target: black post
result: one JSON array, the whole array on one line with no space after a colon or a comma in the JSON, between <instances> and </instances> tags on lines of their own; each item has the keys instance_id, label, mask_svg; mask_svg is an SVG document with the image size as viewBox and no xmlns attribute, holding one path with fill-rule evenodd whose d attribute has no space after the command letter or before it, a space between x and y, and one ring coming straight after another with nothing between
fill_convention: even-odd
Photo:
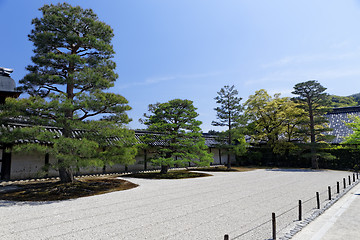
<instances>
[{"instance_id":1,"label":"black post","mask_svg":"<svg viewBox=\"0 0 360 240\"><path fill-rule=\"evenodd\" d=\"M340 184L341 183L337 182L337 192L339 195L340 191Z\"/></svg>"},{"instance_id":2,"label":"black post","mask_svg":"<svg viewBox=\"0 0 360 240\"><path fill-rule=\"evenodd\" d=\"M219 147L219 164L221 165L222 164L221 159L221 149Z\"/></svg>"},{"instance_id":3,"label":"black post","mask_svg":"<svg viewBox=\"0 0 360 240\"><path fill-rule=\"evenodd\" d=\"M277 239L276 238L276 218L275 213L272 213L272 234L273 240Z\"/></svg>"},{"instance_id":4,"label":"black post","mask_svg":"<svg viewBox=\"0 0 360 240\"><path fill-rule=\"evenodd\" d=\"M351 178L349 174L348 178L349 182L349 185L351 185Z\"/></svg>"},{"instance_id":5,"label":"black post","mask_svg":"<svg viewBox=\"0 0 360 240\"><path fill-rule=\"evenodd\" d=\"M299 221L303 220L302 219L302 202L303 201L299 200Z\"/></svg>"},{"instance_id":6,"label":"black post","mask_svg":"<svg viewBox=\"0 0 360 240\"><path fill-rule=\"evenodd\" d=\"M319 192L316 192L317 204L317 208L320 209L320 201Z\"/></svg>"},{"instance_id":7,"label":"black post","mask_svg":"<svg viewBox=\"0 0 360 240\"><path fill-rule=\"evenodd\" d=\"M4 147L2 151L2 162L1 167L0 180L2 180L9 181L11 176L11 157L11 150L5 150L8 148Z\"/></svg>"},{"instance_id":8,"label":"black post","mask_svg":"<svg viewBox=\"0 0 360 240\"><path fill-rule=\"evenodd\" d=\"M356 176L357 174L357 179L359 179L359 173L357 171Z\"/></svg>"},{"instance_id":9,"label":"black post","mask_svg":"<svg viewBox=\"0 0 360 240\"><path fill-rule=\"evenodd\" d=\"M355 173L353 173L353 181L354 183L356 179L355 178Z\"/></svg>"},{"instance_id":10,"label":"black post","mask_svg":"<svg viewBox=\"0 0 360 240\"><path fill-rule=\"evenodd\" d=\"M147 151L148 150L144 149L144 170L147 170Z\"/></svg>"},{"instance_id":11,"label":"black post","mask_svg":"<svg viewBox=\"0 0 360 240\"><path fill-rule=\"evenodd\" d=\"M343 184L344 190L346 187L346 181L344 177L343 179Z\"/></svg>"},{"instance_id":12,"label":"black post","mask_svg":"<svg viewBox=\"0 0 360 240\"><path fill-rule=\"evenodd\" d=\"M224 236L224 240L229 240L229 235L227 234L225 235Z\"/></svg>"},{"instance_id":13,"label":"black post","mask_svg":"<svg viewBox=\"0 0 360 240\"><path fill-rule=\"evenodd\" d=\"M328 197L330 201L331 199L331 188L332 187L328 186Z\"/></svg>"},{"instance_id":14,"label":"black post","mask_svg":"<svg viewBox=\"0 0 360 240\"><path fill-rule=\"evenodd\" d=\"M45 167L44 165L45 169L45 177L48 177L49 169L49 153L46 153L45 156ZM105 168L105 165L104 166Z\"/></svg>"}]
</instances>

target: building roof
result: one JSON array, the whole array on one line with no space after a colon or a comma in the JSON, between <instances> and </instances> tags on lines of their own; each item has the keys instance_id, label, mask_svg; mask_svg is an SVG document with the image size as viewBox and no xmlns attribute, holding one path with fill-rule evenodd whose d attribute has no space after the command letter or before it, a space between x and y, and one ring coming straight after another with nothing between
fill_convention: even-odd
<instances>
[{"instance_id":1,"label":"building roof","mask_svg":"<svg viewBox=\"0 0 360 240\"><path fill-rule=\"evenodd\" d=\"M329 127L333 129L332 131L327 134L336 136L335 137L331 143L340 143L344 141L346 137L352 134L353 133L352 129L345 125L345 123L353 122L352 121L351 116L356 116L360 117L360 106L356 106L354 107L334 108L333 110L325 115L329 121Z\"/></svg>"},{"instance_id":2,"label":"building roof","mask_svg":"<svg viewBox=\"0 0 360 240\"><path fill-rule=\"evenodd\" d=\"M15 92L16 85L14 80L10 77L10 73L14 72L13 71L12 69L4 68L0 67L0 91L11 92Z\"/></svg>"},{"instance_id":3,"label":"building roof","mask_svg":"<svg viewBox=\"0 0 360 240\"><path fill-rule=\"evenodd\" d=\"M142 138L145 135L151 135L151 146L162 146L166 145L166 141L159 137L161 133L152 132L141 130L135 130L135 138L138 144L143 143ZM10 130L18 128L28 127L32 126L31 124L16 122L18 123L12 122L12 123L0 125L0 127ZM215 147L217 143L216 136L203 133L203 137L205 138L205 145L209 147ZM58 136L62 135L61 129L57 127L47 126L42 126L48 131L53 133ZM72 137L76 138L80 138L84 134L85 130L72 130ZM18 143L28 143L33 142L40 143L40 141L36 140L20 139L15 142ZM117 137L111 138L108 139L108 143L110 146L112 141L117 141L122 140ZM42 142L45 144L52 144L49 142Z\"/></svg>"}]
</instances>

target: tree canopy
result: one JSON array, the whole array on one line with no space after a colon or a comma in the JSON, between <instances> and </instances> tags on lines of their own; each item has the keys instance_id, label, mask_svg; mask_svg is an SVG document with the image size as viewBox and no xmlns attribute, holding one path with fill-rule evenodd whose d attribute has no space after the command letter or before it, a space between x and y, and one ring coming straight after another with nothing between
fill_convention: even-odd
<instances>
[{"instance_id":1,"label":"tree canopy","mask_svg":"<svg viewBox=\"0 0 360 240\"><path fill-rule=\"evenodd\" d=\"M166 173L169 167L176 166L184 166L191 162L202 167L208 165L212 160L212 154L207 153L207 148L205 144L205 140L202 136L200 127L201 121L195 119L198 115L192 101L179 99L176 99L163 103L150 104L148 110L150 114L144 114L144 118L139 121L148 126L147 130L157 134L156 139L157 142L162 142L163 144L154 146L154 134L145 135L143 139L144 142L150 145L155 154L151 160L155 165L159 165L162 167L161 172Z\"/></svg>"},{"instance_id":2,"label":"tree canopy","mask_svg":"<svg viewBox=\"0 0 360 240\"><path fill-rule=\"evenodd\" d=\"M266 90L261 89L256 91L254 95L250 95L245 104L246 109L245 112L248 117L249 121L248 129L250 134L255 142L265 142L274 154L287 154L296 147L291 143L295 139L304 139L298 132L304 117L304 110L297 108L297 104L286 97L280 97L280 93L273 96L269 95Z\"/></svg>"}]
</instances>

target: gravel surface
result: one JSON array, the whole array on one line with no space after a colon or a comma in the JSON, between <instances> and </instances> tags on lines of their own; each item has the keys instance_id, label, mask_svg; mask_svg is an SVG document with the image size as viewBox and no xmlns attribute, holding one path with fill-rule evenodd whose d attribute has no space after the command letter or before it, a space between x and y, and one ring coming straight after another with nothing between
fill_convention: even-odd
<instances>
[{"instance_id":1,"label":"gravel surface","mask_svg":"<svg viewBox=\"0 0 360 240\"><path fill-rule=\"evenodd\" d=\"M352 174L344 171L272 170L257 170L248 172L210 172L214 176L209 177L175 180L155 180L128 178L125 179L140 185L136 188L128 190L72 200L51 202L13 202L0 200L0 239L150 239L224 239L224 234L229 234L230 239L271 239L271 213L284 214L278 217L279 231L298 218L297 208L298 200L308 200L309 211L316 207L315 192L320 191L322 202L326 202L328 186L335 186L338 180L341 184L343 179ZM265 222L267 223L246 234L238 236Z\"/></svg>"}]
</instances>

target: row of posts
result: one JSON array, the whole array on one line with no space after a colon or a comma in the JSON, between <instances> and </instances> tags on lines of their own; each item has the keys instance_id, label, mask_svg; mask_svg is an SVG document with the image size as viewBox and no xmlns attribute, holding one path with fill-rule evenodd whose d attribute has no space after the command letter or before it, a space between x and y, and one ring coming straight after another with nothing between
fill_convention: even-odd
<instances>
[{"instance_id":1,"label":"row of posts","mask_svg":"<svg viewBox=\"0 0 360 240\"><path fill-rule=\"evenodd\" d=\"M275 240L276 238L276 214L274 213L272 213L272 239ZM298 220L301 221L302 219L302 202L303 201L299 200L298 211L299 215L298 216ZM317 208L318 209L320 209L320 196L319 192L316 192ZM357 181L355 180L358 179L359 179L359 173L353 173L353 182ZM331 200L331 188L332 187L328 186L328 200ZM341 193L340 192L340 182L337 182L337 194ZM346 187L346 178L343 178L343 189L347 188ZM230 239L228 234L225 234L224 236L224 240L228 240ZM351 183L351 177L349 174L348 179L348 184L350 187Z\"/></svg>"}]
</instances>

